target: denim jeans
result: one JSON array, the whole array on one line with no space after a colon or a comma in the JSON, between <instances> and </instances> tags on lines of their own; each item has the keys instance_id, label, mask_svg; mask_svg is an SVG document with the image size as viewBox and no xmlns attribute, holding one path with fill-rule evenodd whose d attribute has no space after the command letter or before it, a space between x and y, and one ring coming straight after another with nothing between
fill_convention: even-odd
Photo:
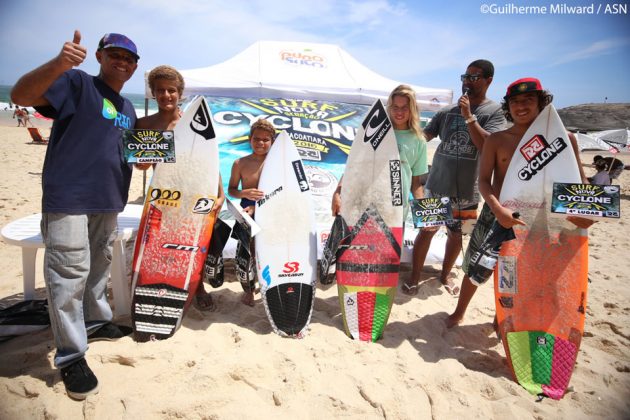
<instances>
[{"instance_id":1,"label":"denim jeans","mask_svg":"<svg viewBox=\"0 0 630 420\"><path fill-rule=\"evenodd\" d=\"M42 217L41 228L45 246L44 271L51 323L56 349L54 361L56 367L62 368L82 358L87 350L87 333L112 320L112 312L107 299L107 286L111 265L113 243L117 235L117 213L74 215L55 213L44 213Z\"/></svg>"}]
</instances>

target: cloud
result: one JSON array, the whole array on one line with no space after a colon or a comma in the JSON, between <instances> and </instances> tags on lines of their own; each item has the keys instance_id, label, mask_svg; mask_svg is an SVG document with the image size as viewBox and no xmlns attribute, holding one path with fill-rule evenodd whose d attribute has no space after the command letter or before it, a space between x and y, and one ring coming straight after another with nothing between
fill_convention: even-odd
<instances>
[{"instance_id":1,"label":"cloud","mask_svg":"<svg viewBox=\"0 0 630 420\"><path fill-rule=\"evenodd\" d=\"M552 63L552 66L554 66L582 60L586 60L605 55L614 53L617 50L627 47L630 43L630 38L616 38L593 42L588 46L564 55L559 58ZM624 50L623 53L626 54L628 50Z\"/></svg>"}]
</instances>

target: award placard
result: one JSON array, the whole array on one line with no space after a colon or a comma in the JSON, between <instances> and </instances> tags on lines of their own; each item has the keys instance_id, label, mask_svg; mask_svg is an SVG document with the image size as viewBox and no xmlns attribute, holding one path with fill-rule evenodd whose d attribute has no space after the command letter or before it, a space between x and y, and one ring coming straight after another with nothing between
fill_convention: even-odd
<instances>
[{"instance_id":1,"label":"award placard","mask_svg":"<svg viewBox=\"0 0 630 420\"><path fill-rule=\"evenodd\" d=\"M123 138L124 156L127 163L171 163L175 162L174 134L172 130L130 129L132 130L123 130Z\"/></svg>"},{"instance_id":2,"label":"award placard","mask_svg":"<svg viewBox=\"0 0 630 420\"><path fill-rule=\"evenodd\" d=\"M572 183L554 183L552 200L551 205L551 212L557 214L577 216L600 220L618 220L620 217L620 186L616 185L570 184Z\"/></svg>"},{"instance_id":3,"label":"award placard","mask_svg":"<svg viewBox=\"0 0 630 420\"><path fill-rule=\"evenodd\" d=\"M453 215L450 198L446 197L439 198L427 198L410 200L413 223L415 227L419 228L423 227L442 226L453 221Z\"/></svg>"}]
</instances>

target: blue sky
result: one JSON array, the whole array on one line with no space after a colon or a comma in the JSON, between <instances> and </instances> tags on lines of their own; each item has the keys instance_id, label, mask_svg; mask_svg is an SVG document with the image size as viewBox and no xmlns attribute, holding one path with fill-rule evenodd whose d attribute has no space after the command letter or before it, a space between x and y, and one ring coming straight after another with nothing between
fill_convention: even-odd
<instances>
[{"instance_id":1,"label":"blue sky","mask_svg":"<svg viewBox=\"0 0 630 420\"><path fill-rule=\"evenodd\" d=\"M19 76L55 56L65 41L71 40L74 28L80 29L89 57L81 68L94 75L99 70L93 53L100 37L107 32L126 33L138 46L141 57L138 70L122 92L143 93L143 73L158 64L170 64L180 69L203 67L222 62L259 40L302 41L338 44L366 66L389 78L417 85L453 89L457 95L460 91L459 76L473 59L486 58L495 64L496 74L488 96L496 100L503 96L507 85L517 78L528 76L539 77L545 87L553 92L557 108L592 102L630 102L630 2L586 2L442 0L416 1L369 0L362 1L326 0L309 1L295 0L141 0L75 1L21 0L0 3L0 84L13 84ZM551 5L592 5L598 14L551 14ZM546 7L546 13L531 10L521 13L513 12L517 6ZM613 9L615 3L627 8L627 12L615 15L603 12ZM486 5L491 13L481 13Z\"/></svg>"}]
</instances>

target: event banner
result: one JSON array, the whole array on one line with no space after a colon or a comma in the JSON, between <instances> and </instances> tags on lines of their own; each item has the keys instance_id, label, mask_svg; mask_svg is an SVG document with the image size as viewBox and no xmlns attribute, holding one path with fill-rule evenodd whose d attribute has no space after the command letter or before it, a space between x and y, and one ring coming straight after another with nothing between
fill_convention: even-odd
<instances>
[{"instance_id":1,"label":"event banner","mask_svg":"<svg viewBox=\"0 0 630 420\"><path fill-rule=\"evenodd\" d=\"M333 219L331 215L331 203L332 195L345 168L345 163L357 130L369 108L365 105L320 101L267 98L250 99L207 97L212 114L215 129L219 140L220 170L226 193L233 162L238 158L252 153L249 141L250 127L258 119L263 118L271 122L278 132L285 130L296 145L304 164L304 168L309 180L315 203L316 220L319 226L331 227Z\"/></svg>"},{"instance_id":2,"label":"event banner","mask_svg":"<svg viewBox=\"0 0 630 420\"><path fill-rule=\"evenodd\" d=\"M123 142L124 158L127 163L171 163L175 162L174 134L172 130L127 129L129 130L123 130Z\"/></svg>"}]
</instances>

